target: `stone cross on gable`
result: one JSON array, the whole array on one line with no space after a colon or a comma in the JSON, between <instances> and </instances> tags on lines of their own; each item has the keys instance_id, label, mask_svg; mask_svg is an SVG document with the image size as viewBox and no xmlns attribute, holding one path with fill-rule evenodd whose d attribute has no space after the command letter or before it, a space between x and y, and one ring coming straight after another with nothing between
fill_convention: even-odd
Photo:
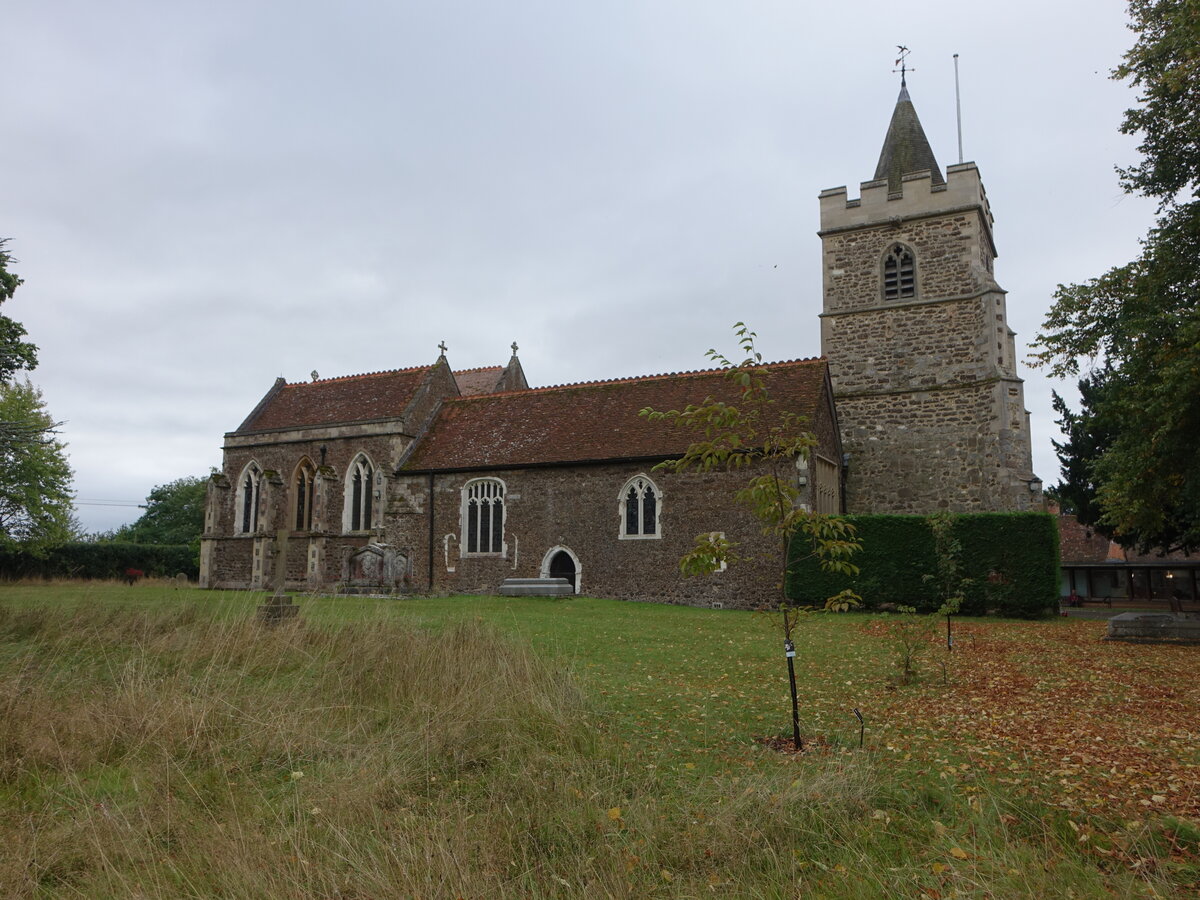
<instances>
[{"instance_id":1,"label":"stone cross on gable","mask_svg":"<svg viewBox=\"0 0 1200 900\"><path fill-rule=\"evenodd\" d=\"M447 350L447 346L443 340L438 346L442 356L445 356Z\"/></svg>"},{"instance_id":2,"label":"stone cross on gable","mask_svg":"<svg viewBox=\"0 0 1200 900\"><path fill-rule=\"evenodd\" d=\"M511 345L512 352L514 357L517 355L518 347L517 343L514 341Z\"/></svg>"}]
</instances>

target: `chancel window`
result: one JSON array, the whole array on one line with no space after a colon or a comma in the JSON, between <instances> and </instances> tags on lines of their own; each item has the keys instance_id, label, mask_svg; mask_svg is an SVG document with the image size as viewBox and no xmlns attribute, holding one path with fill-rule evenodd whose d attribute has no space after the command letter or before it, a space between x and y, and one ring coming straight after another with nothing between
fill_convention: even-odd
<instances>
[{"instance_id":1,"label":"chancel window","mask_svg":"<svg viewBox=\"0 0 1200 900\"><path fill-rule=\"evenodd\" d=\"M236 532L242 534L248 534L258 530L261 508L262 469L255 463L250 463L244 470L239 482L236 511L237 515Z\"/></svg>"},{"instance_id":2,"label":"chancel window","mask_svg":"<svg viewBox=\"0 0 1200 900\"><path fill-rule=\"evenodd\" d=\"M620 497L621 538L660 538L661 492L647 476L639 475L625 484Z\"/></svg>"},{"instance_id":3,"label":"chancel window","mask_svg":"<svg viewBox=\"0 0 1200 900\"><path fill-rule=\"evenodd\" d=\"M293 506L294 514L293 523L295 531L308 531L312 530L315 471L309 459L304 459L297 468L293 483Z\"/></svg>"},{"instance_id":4,"label":"chancel window","mask_svg":"<svg viewBox=\"0 0 1200 900\"><path fill-rule=\"evenodd\" d=\"M463 531L462 544L467 554L502 554L505 518L504 483L497 479L478 479L468 483L463 489Z\"/></svg>"},{"instance_id":5,"label":"chancel window","mask_svg":"<svg viewBox=\"0 0 1200 900\"><path fill-rule=\"evenodd\" d=\"M895 244L886 253L883 263L883 296L885 300L895 300L915 297L915 261L913 253L910 249L900 244Z\"/></svg>"},{"instance_id":6,"label":"chancel window","mask_svg":"<svg viewBox=\"0 0 1200 900\"><path fill-rule=\"evenodd\" d=\"M343 519L344 530L348 532L367 531L372 525L374 490L374 470L369 458L360 454L351 464L346 477L344 514Z\"/></svg>"}]
</instances>

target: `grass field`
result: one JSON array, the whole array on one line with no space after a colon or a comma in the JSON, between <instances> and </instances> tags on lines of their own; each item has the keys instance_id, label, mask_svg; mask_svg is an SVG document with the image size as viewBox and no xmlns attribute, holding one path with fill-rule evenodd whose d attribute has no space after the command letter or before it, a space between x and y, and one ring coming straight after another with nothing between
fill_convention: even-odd
<instances>
[{"instance_id":1,"label":"grass field","mask_svg":"<svg viewBox=\"0 0 1200 900\"><path fill-rule=\"evenodd\" d=\"M754 741L789 731L786 667L770 619L756 614L594 600L300 598L302 624L265 630L252 621L259 596L141 584L17 584L0 589L0 896L511 897L1099 897L1188 896L1200 886L1200 687L1193 675L1197 648L1102 644L1103 622L960 622L952 655L938 633L920 658L921 680L898 685L891 620L872 615L815 616L802 623L797 670L809 753L781 755ZM867 722L862 751L855 707Z\"/></svg>"}]
</instances>

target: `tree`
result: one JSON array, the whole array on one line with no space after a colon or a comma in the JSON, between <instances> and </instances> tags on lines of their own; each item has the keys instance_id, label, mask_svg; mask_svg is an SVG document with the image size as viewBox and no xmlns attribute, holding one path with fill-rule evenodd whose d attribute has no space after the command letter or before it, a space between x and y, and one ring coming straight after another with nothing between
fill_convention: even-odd
<instances>
[{"instance_id":1,"label":"tree","mask_svg":"<svg viewBox=\"0 0 1200 900\"><path fill-rule=\"evenodd\" d=\"M153 488L148 496L145 511L136 522L119 530L113 538L117 540L148 544L167 544L172 545L197 544L203 531L207 478L187 476Z\"/></svg>"},{"instance_id":2,"label":"tree","mask_svg":"<svg viewBox=\"0 0 1200 900\"><path fill-rule=\"evenodd\" d=\"M57 425L46 409L40 391L27 380L0 385L0 545L16 545L36 553L70 538L75 527L72 512L71 471L65 455L65 445L54 437Z\"/></svg>"},{"instance_id":3,"label":"tree","mask_svg":"<svg viewBox=\"0 0 1200 900\"><path fill-rule=\"evenodd\" d=\"M1126 112L1121 131L1142 136L1140 164L1119 171L1123 189L1159 199L1159 221L1143 241L1140 258L1083 284L1059 286L1037 342L1037 359L1058 377L1078 376L1081 360L1089 360L1093 390L1079 415L1058 404L1069 439L1058 448L1066 487L1083 485L1074 501L1094 506L1094 528L1128 546L1163 551L1200 549L1200 455L1195 452L1195 437L1200 431L1200 4L1193 0L1131 0L1129 7L1137 40L1113 75L1140 89L1139 106Z\"/></svg>"},{"instance_id":4,"label":"tree","mask_svg":"<svg viewBox=\"0 0 1200 900\"><path fill-rule=\"evenodd\" d=\"M36 346L21 339L27 334L24 327L6 316L0 315L0 383L7 383L18 370L31 370L37 365ZM23 280L7 268L14 260L4 248L9 239L0 239L0 304L11 298Z\"/></svg>"},{"instance_id":5,"label":"tree","mask_svg":"<svg viewBox=\"0 0 1200 900\"><path fill-rule=\"evenodd\" d=\"M768 392L768 371L755 347L756 334L740 321L734 326L744 358L738 364L711 348L706 355L724 369L739 398L737 405L709 397L700 404L673 411L642 410L640 414L654 421L670 421L704 435L692 443L680 458L658 464L655 468L673 472L747 469L748 480L733 498L758 520L779 572L776 597L763 597L759 608L776 611L788 653L794 655L793 633L800 617L809 610L795 605L785 592L790 568L815 557L825 570L857 575L858 569L849 560L859 548L853 526L840 517L816 513L801 505L796 473L796 461L807 458L816 441L797 414L779 408ZM711 574L738 560L734 545L718 532L698 535L692 549L681 559L680 568L687 575ZM788 661L792 700L793 743L796 749L802 749L794 675L790 655ZM860 600L848 589L826 600L825 610L845 610ZM797 537L810 549L808 555L788 553Z\"/></svg>"}]
</instances>

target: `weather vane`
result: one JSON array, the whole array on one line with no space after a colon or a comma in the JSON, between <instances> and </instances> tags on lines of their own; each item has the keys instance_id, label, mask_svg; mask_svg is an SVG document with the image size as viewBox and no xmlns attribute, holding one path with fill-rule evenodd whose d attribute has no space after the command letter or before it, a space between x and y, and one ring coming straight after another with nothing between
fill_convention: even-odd
<instances>
[{"instance_id":1,"label":"weather vane","mask_svg":"<svg viewBox=\"0 0 1200 900\"><path fill-rule=\"evenodd\" d=\"M899 55L893 64L900 67L899 69L893 69L893 72L899 71L902 77L901 81L902 87L906 87L906 72L910 71L906 64L906 59L910 52L908 47L901 45L897 45ZM915 71L915 68L910 70Z\"/></svg>"}]
</instances>

